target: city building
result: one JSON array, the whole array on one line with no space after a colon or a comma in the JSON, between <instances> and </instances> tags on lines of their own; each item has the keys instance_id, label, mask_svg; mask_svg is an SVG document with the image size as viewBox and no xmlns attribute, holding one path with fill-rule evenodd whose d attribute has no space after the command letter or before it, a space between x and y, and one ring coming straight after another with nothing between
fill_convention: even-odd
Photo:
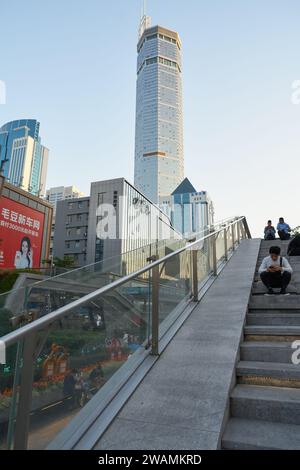
<instances>
[{"instance_id":1,"label":"city building","mask_svg":"<svg viewBox=\"0 0 300 470\"><path fill-rule=\"evenodd\" d=\"M75 266L83 266L87 264L87 242L89 211L89 197L85 197L81 198L76 198L61 200L57 201L55 221L53 237L52 256L62 259L66 256L73 258Z\"/></svg>"},{"instance_id":2,"label":"city building","mask_svg":"<svg viewBox=\"0 0 300 470\"><path fill-rule=\"evenodd\" d=\"M212 201L206 191L202 191L198 192L191 183L188 178L185 178L173 192L171 196L160 199L160 207L169 217L175 229L182 233L186 238L190 238L193 234L201 232L214 223L214 209Z\"/></svg>"},{"instance_id":3,"label":"city building","mask_svg":"<svg viewBox=\"0 0 300 470\"><path fill-rule=\"evenodd\" d=\"M144 15L141 22L139 33L137 67L136 116L135 159L135 174L134 181L135 187L152 201L158 204L160 197L169 196L184 178L183 125L181 41L177 32L158 26L151 27L151 20L148 16Z\"/></svg>"},{"instance_id":4,"label":"city building","mask_svg":"<svg viewBox=\"0 0 300 470\"><path fill-rule=\"evenodd\" d=\"M49 188L46 192L46 199L49 203L53 205L54 212L54 216L55 216L56 210L56 206L57 202L63 200L67 200L84 197L86 195L74 186L69 186L67 187L61 186L57 187L55 187Z\"/></svg>"},{"instance_id":5,"label":"city building","mask_svg":"<svg viewBox=\"0 0 300 470\"><path fill-rule=\"evenodd\" d=\"M50 256L54 255L53 254L53 242L55 226L56 210L57 202L60 201L66 200L68 201L72 199L84 197L86 195L74 186L69 186L67 187L61 186L59 187L52 187L46 191L46 199L53 207L53 218L51 234L50 247Z\"/></svg>"},{"instance_id":6,"label":"city building","mask_svg":"<svg viewBox=\"0 0 300 470\"><path fill-rule=\"evenodd\" d=\"M42 145L39 133L40 123L32 119L23 119L14 121L7 123L0 128L0 172L6 179L10 183L38 197L43 197L45 193L46 178L49 152L47 148Z\"/></svg>"},{"instance_id":7,"label":"city building","mask_svg":"<svg viewBox=\"0 0 300 470\"><path fill-rule=\"evenodd\" d=\"M7 182L2 175L0 178L0 269L3 268L11 269L16 268L20 269L31 268L37 269L45 266L44 262L49 259L50 238L51 230L53 209L51 205L43 199L37 197Z\"/></svg>"},{"instance_id":8,"label":"city building","mask_svg":"<svg viewBox=\"0 0 300 470\"><path fill-rule=\"evenodd\" d=\"M182 241L182 237L172 226L169 217L133 186L123 178L91 183L90 197L75 199L71 201L58 201L57 206L56 221L54 236L53 255L62 258L66 256L73 256L77 266L81 266L105 260L109 264L110 260L122 255L117 263L124 270L131 271L136 267L141 265L149 256L157 254L167 247L171 248ZM149 251L144 249L150 247Z\"/></svg>"}]
</instances>

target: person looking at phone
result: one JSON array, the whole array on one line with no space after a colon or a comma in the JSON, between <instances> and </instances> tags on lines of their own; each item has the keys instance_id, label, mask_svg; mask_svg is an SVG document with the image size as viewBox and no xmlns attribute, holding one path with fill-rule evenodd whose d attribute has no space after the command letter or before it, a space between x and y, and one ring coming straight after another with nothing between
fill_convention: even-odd
<instances>
[{"instance_id":1,"label":"person looking at phone","mask_svg":"<svg viewBox=\"0 0 300 470\"><path fill-rule=\"evenodd\" d=\"M291 280L291 276L293 271L289 263L286 258L280 256L281 251L280 247L276 246L272 246L269 251L269 256L263 259L262 263L259 269L259 273L262 281L268 290L269 295L275 294L273 288L280 288L280 295L287 295L286 290Z\"/></svg>"},{"instance_id":2,"label":"person looking at phone","mask_svg":"<svg viewBox=\"0 0 300 470\"><path fill-rule=\"evenodd\" d=\"M27 237L23 237L21 241L20 247L20 251L16 251L14 266L15 264L16 269L23 269L32 268L33 266L33 254L30 239Z\"/></svg>"},{"instance_id":3,"label":"person looking at phone","mask_svg":"<svg viewBox=\"0 0 300 470\"><path fill-rule=\"evenodd\" d=\"M269 220L267 225L264 230L264 239L267 240L275 240L276 234L276 232L274 226L272 226L272 222L273 221Z\"/></svg>"},{"instance_id":4,"label":"person looking at phone","mask_svg":"<svg viewBox=\"0 0 300 470\"><path fill-rule=\"evenodd\" d=\"M283 217L281 217L277 226L277 229L279 237L282 240L289 240L290 238L290 234L291 230L290 226L286 223Z\"/></svg>"}]
</instances>

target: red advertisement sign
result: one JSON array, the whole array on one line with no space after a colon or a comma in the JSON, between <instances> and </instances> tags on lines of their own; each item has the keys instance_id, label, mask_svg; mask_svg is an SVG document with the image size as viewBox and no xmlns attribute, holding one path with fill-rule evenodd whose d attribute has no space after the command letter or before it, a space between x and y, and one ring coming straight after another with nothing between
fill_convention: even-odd
<instances>
[{"instance_id":1,"label":"red advertisement sign","mask_svg":"<svg viewBox=\"0 0 300 470\"><path fill-rule=\"evenodd\" d=\"M0 268L15 268L19 269L36 268L40 268L44 220L44 214L36 210L2 196L0 198Z\"/></svg>"}]
</instances>

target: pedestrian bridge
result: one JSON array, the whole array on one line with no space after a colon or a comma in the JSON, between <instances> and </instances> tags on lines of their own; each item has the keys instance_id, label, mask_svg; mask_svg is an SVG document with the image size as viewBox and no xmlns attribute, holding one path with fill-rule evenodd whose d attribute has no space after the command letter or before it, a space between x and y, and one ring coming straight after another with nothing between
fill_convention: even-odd
<instances>
[{"instance_id":1,"label":"pedestrian bridge","mask_svg":"<svg viewBox=\"0 0 300 470\"><path fill-rule=\"evenodd\" d=\"M235 449L300 449L300 366L292 361L294 341L300 340L300 258L290 258L294 273L288 297L278 296L266 297L257 274L258 265L269 249L270 243L251 238L246 219L238 217L221 223L208 233L204 234L163 256L149 256L147 263L134 272L124 275L111 267L107 270L93 267L33 286L34 294L25 312L11 313L16 328L1 338L7 346L6 365L0 374L0 448L63 449ZM40 315L36 313L38 302L56 298L53 292L64 292L64 304ZM91 381L91 372L99 371L99 383ZM66 376L77 385L66 391ZM285 255L286 242L279 242ZM80 294L74 300L74 285Z\"/></svg>"}]
</instances>

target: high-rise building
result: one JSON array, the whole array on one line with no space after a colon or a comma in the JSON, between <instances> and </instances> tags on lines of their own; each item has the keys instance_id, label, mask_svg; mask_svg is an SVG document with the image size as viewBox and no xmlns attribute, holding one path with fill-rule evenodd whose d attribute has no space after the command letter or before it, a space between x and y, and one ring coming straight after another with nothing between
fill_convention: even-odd
<instances>
[{"instance_id":1,"label":"high-rise building","mask_svg":"<svg viewBox=\"0 0 300 470\"><path fill-rule=\"evenodd\" d=\"M182 83L181 50L181 41L178 33L159 26L151 27L151 19L144 15L142 19L139 32L137 70L136 117L135 158L135 186L153 202L158 203L161 196L169 196L184 178L183 129Z\"/></svg>"},{"instance_id":2,"label":"high-rise building","mask_svg":"<svg viewBox=\"0 0 300 470\"><path fill-rule=\"evenodd\" d=\"M0 128L0 171L9 183L18 187L36 196L44 196L49 151L41 143L39 132L40 123L32 119L11 121Z\"/></svg>"}]
</instances>

